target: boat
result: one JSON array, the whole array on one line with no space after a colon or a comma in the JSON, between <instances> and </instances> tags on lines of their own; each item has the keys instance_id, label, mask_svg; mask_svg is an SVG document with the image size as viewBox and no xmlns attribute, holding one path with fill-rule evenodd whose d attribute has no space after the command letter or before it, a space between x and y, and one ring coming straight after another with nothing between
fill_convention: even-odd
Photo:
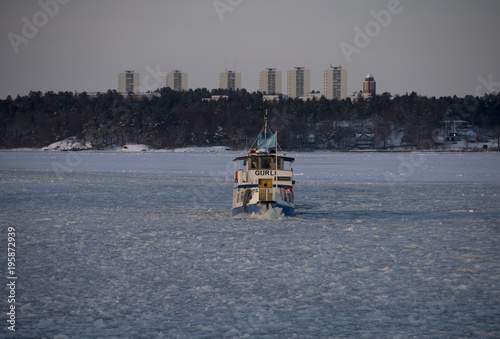
<instances>
[{"instance_id":1,"label":"boat","mask_svg":"<svg viewBox=\"0 0 500 339\"><path fill-rule=\"evenodd\" d=\"M272 132L268 125L268 116L266 111L264 126L259 135L245 155L234 159L234 183L232 209L232 214L236 215L244 213L252 214L250 213L262 214L272 209L280 215L289 216L293 216L295 210L293 189L295 182L293 179L293 164L295 159L287 156L282 151L277 142L277 132Z\"/></svg>"}]
</instances>

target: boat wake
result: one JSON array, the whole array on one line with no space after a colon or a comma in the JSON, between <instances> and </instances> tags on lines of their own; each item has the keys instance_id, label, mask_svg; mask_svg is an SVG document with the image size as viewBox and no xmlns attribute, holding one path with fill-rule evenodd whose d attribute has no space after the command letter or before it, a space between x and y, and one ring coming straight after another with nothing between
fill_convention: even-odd
<instances>
[{"instance_id":1,"label":"boat wake","mask_svg":"<svg viewBox=\"0 0 500 339\"><path fill-rule=\"evenodd\" d=\"M238 219L249 219L266 220L279 219L283 219L287 218L282 212L282 208L276 207L275 208L271 208L265 212L259 213L251 212L253 213L247 214L243 213L233 216L233 218Z\"/></svg>"},{"instance_id":2,"label":"boat wake","mask_svg":"<svg viewBox=\"0 0 500 339\"><path fill-rule=\"evenodd\" d=\"M265 212L263 213L251 213L249 217L252 219L280 219L285 218L284 214L282 212L282 208L276 207L275 208L271 208Z\"/></svg>"}]
</instances>

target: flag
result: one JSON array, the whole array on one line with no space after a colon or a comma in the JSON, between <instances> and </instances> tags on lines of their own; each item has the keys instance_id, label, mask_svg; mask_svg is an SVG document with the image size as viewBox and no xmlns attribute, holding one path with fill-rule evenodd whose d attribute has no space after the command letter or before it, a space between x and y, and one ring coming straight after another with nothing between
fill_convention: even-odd
<instances>
[{"instance_id":1,"label":"flag","mask_svg":"<svg viewBox=\"0 0 500 339\"><path fill-rule=\"evenodd\" d=\"M276 133L271 136L270 136L265 139L259 140L258 143L257 150L266 150L266 151L271 148L275 148L276 146Z\"/></svg>"}]
</instances>

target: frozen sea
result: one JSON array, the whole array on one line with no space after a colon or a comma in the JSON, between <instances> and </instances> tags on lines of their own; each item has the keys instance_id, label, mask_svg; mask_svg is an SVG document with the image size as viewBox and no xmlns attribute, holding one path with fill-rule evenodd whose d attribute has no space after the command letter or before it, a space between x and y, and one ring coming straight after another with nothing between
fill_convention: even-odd
<instances>
[{"instance_id":1,"label":"frozen sea","mask_svg":"<svg viewBox=\"0 0 500 339\"><path fill-rule=\"evenodd\" d=\"M295 159L295 179L296 217L287 218L274 215L231 217L233 158L242 154L233 152L78 152L0 151L0 219L2 248L7 248L7 227L16 228L16 333L7 330L7 273L2 274L0 337L33 338L422 338L500 338L500 153L290 153ZM7 270L7 254L4 250L2 264Z\"/></svg>"}]
</instances>

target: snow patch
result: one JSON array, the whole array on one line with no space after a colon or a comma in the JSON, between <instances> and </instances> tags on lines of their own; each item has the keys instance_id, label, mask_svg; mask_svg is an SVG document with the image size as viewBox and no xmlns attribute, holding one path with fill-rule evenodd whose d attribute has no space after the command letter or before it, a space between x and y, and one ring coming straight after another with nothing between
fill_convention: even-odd
<instances>
[{"instance_id":1,"label":"snow patch","mask_svg":"<svg viewBox=\"0 0 500 339\"><path fill-rule=\"evenodd\" d=\"M213 147L196 147L178 148L173 150L173 152L178 153L224 153L232 150L230 148L226 146L215 146Z\"/></svg>"},{"instance_id":2,"label":"snow patch","mask_svg":"<svg viewBox=\"0 0 500 339\"><path fill-rule=\"evenodd\" d=\"M149 146L142 144L126 144L120 149L121 151L132 152L142 152L150 150L150 146Z\"/></svg>"},{"instance_id":3,"label":"snow patch","mask_svg":"<svg viewBox=\"0 0 500 339\"><path fill-rule=\"evenodd\" d=\"M75 151L86 150L91 149L91 146L87 144L84 144L76 139L76 137L71 137L61 141L55 142L47 146L42 148L42 150L47 151Z\"/></svg>"}]
</instances>

